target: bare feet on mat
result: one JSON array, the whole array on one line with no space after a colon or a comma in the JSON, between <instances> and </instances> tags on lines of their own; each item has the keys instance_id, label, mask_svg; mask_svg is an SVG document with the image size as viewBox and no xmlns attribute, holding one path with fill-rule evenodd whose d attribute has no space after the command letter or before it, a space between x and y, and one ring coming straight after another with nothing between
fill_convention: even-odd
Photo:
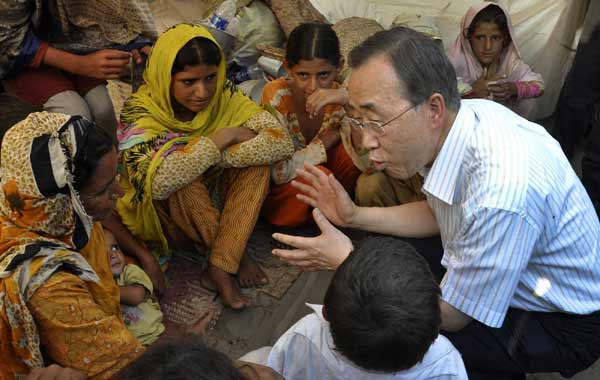
<instances>
[{"instance_id":1,"label":"bare feet on mat","mask_svg":"<svg viewBox=\"0 0 600 380\"><path fill-rule=\"evenodd\" d=\"M185 331L185 335L196 335L203 336L205 335L212 320L216 314L216 310L209 310L198 320L194 323L192 325L186 326Z\"/></svg>"},{"instance_id":2,"label":"bare feet on mat","mask_svg":"<svg viewBox=\"0 0 600 380\"><path fill-rule=\"evenodd\" d=\"M239 288L234 276L220 269L209 263L206 274L207 274L206 279L209 279L212 285L214 286L221 297L225 305L226 305L233 309L242 309L250 306L250 299L242 294Z\"/></svg>"},{"instance_id":3,"label":"bare feet on mat","mask_svg":"<svg viewBox=\"0 0 600 380\"><path fill-rule=\"evenodd\" d=\"M265 285L269 282L267 277L260 265L246 254L242 258L239 269L238 274L238 280L242 288L251 288L260 287Z\"/></svg>"}]
</instances>

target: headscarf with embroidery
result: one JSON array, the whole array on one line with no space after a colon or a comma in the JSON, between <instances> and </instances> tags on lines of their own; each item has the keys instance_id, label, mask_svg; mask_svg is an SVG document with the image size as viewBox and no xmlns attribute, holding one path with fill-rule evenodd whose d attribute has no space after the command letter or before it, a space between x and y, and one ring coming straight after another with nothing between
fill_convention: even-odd
<instances>
[{"instance_id":1,"label":"headscarf with embroidery","mask_svg":"<svg viewBox=\"0 0 600 380\"><path fill-rule=\"evenodd\" d=\"M206 28L196 25L180 24L168 30L158 39L151 52L144 75L145 84L125 103L120 119L126 127L119 135L119 151L128 150L127 158L122 160L124 172L120 183L125 192L125 196L118 200L117 207L123 221L134 234L144 240L160 242L164 250L168 247L153 202L151 188L153 177L165 156L174 150L202 136L208 136L222 128L239 127L262 110L226 79L226 64L224 55L221 50L221 59L217 72L217 80L216 91L206 108L196 114L190 122L179 121L175 116L171 100L171 69L178 52L193 38L205 38L219 45Z\"/></svg>"},{"instance_id":2,"label":"headscarf with embroidery","mask_svg":"<svg viewBox=\"0 0 600 380\"><path fill-rule=\"evenodd\" d=\"M84 149L90 128L94 128L93 124L81 117L43 112L30 114L26 119L12 127L5 135L2 142L0 174L0 355L8 368L0 368L0 372L12 373L43 366L43 360L36 326L26 304L39 287L54 273L60 269L67 270L85 281L99 283L99 277L84 257L77 252L88 243L92 227L92 219L85 211L73 184L74 162L77 154Z\"/></svg>"}]
</instances>

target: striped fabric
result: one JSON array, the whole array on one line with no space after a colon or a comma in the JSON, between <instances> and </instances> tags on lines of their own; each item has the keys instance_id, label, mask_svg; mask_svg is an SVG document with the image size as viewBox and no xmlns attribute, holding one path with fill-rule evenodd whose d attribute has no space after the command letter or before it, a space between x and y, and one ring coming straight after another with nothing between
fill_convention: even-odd
<instances>
[{"instance_id":1,"label":"striped fabric","mask_svg":"<svg viewBox=\"0 0 600 380\"><path fill-rule=\"evenodd\" d=\"M221 183L219 184L217 194L211 194L202 177L171 194L167 200L155 202L159 218L170 242L184 242L188 239L207 248L210 252L209 261L215 266L231 274L237 273L249 239L258 219L262 204L268 192L270 172L270 167L266 166L242 168L230 168L223 171ZM216 207L214 203L221 203L222 207ZM214 202L213 197L219 198L219 202Z\"/></svg>"},{"instance_id":2,"label":"striped fabric","mask_svg":"<svg viewBox=\"0 0 600 380\"><path fill-rule=\"evenodd\" d=\"M439 224L444 248L442 263L448 270L441 284L445 301L475 319L491 327L501 327L508 307L534 311L585 314L600 310L600 224L588 196L557 142L540 126L520 117L501 105L487 100L467 100L462 102L461 108L442 148L426 177L423 189Z\"/></svg>"}]
</instances>

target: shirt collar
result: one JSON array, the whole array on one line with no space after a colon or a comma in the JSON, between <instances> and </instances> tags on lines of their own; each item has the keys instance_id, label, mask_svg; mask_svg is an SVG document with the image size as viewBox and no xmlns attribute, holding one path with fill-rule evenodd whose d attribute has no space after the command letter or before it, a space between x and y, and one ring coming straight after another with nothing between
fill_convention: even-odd
<instances>
[{"instance_id":1,"label":"shirt collar","mask_svg":"<svg viewBox=\"0 0 600 380\"><path fill-rule=\"evenodd\" d=\"M476 117L472 109L462 102L458 113L446 138L440 151L435 159L431 168L422 170L421 174L426 178L422 190L450 205L454 202L459 179L460 170L461 166L469 139L475 127Z\"/></svg>"}]
</instances>

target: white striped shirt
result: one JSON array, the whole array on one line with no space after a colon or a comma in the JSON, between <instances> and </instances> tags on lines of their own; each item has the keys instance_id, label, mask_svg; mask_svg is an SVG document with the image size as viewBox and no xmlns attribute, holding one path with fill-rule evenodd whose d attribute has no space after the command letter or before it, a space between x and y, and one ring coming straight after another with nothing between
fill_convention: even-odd
<instances>
[{"instance_id":1,"label":"white striped shirt","mask_svg":"<svg viewBox=\"0 0 600 380\"><path fill-rule=\"evenodd\" d=\"M541 126L530 122L497 103L484 100L468 100L461 103L461 107L441 150L427 174L423 189L439 225L444 248L442 263L448 270L441 284L444 300L471 317L491 327L500 327L509 307L532 311L586 314L600 310L600 225L589 197L558 144Z\"/></svg>"}]
</instances>

